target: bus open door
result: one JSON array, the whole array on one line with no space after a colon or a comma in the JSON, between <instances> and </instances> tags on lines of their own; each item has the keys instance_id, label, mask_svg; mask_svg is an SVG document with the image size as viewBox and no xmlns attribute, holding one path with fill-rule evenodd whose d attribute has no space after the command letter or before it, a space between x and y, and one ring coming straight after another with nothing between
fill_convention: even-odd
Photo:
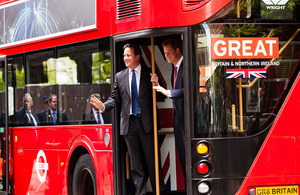
<instances>
[{"instance_id":1,"label":"bus open door","mask_svg":"<svg viewBox=\"0 0 300 195\"><path fill-rule=\"evenodd\" d=\"M177 151L175 146L175 142L173 126L173 117L172 113L173 107L172 99L162 96L156 96L156 102L158 110L157 115L158 140L159 167L161 168L164 181L167 191L177 194L184 194L186 190L184 177L179 163ZM183 31L179 31L177 34L171 33L152 36L156 33L149 33L148 31L144 33L131 33L123 35L114 36L114 55L115 72L114 74L126 68L123 59L123 46L128 43L138 45L142 51L141 65L150 68L155 65L155 72L159 77L160 85L171 90L171 80L172 66L165 59L162 46L162 42L166 39L173 37L180 39L183 39ZM126 154L124 136L120 136L119 121L119 111L116 110L115 116L116 118L114 136L115 136L114 147L115 151L114 162L116 172L115 173L114 189L117 190L121 189L119 195L126 191L130 193L134 192L134 186L131 180L129 165L130 160ZM147 186L147 191L149 192L157 190L152 188L149 180ZM115 163L117 162L127 162L125 163ZM153 156L153 162L155 159ZM154 50L154 56L153 53L153 48Z\"/></svg>"}]
</instances>

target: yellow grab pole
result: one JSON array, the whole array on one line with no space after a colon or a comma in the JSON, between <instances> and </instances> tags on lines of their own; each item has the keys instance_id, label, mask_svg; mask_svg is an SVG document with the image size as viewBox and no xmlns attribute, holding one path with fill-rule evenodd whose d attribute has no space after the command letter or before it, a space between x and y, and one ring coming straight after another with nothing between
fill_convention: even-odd
<instances>
[{"instance_id":1,"label":"yellow grab pole","mask_svg":"<svg viewBox=\"0 0 300 195\"><path fill-rule=\"evenodd\" d=\"M129 154L127 151L126 156L126 177L128 181L130 178L130 165Z\"/></svg>"},{"instance_id":2,"label":"yellow grab pole","mask_svg":"<svg viewBox=\"0 0 300 195\"><path fill-rule=\"evenodd\" d=\"M153 96L153 111L154 135L154 143L155 161L155 169L156 187L156 195L160 195L159 178L159 174L158 149L158 141L157 122L157 118L156 99L156 92L154 88L152 92ZM151 36L151 58L152 74L155 74L155 61L154 40L154 36ZM155 86L155 84L153 81L152 86ZM154 192L154 189L153 190Z\"/></svg>"},{"instance_id":3,"label":"yellow grab pole","mask_svg":"<svg viewBox=\"0 0 300 195\"><path fill-rule=\"evenodd\" d=\"M238 87L239 93L239 116L240 118L239 117L240 125L240 132L244 132L243 125L243 101L242 86L242 78L239 78L239 82L238 86L240 87Z\"/></svg>"},{"instance_id":4,"label":"yellow grab pole","mask_svg":"<svg viewBox=\"0 0 300 195\"><path fill-rule=\"evenodd\" d=\"M235 116L236 118L235 110L235 106L236 105L232 104L232 130L235 131L236 129L236 119Z\"/></svg>"}]
</instances>

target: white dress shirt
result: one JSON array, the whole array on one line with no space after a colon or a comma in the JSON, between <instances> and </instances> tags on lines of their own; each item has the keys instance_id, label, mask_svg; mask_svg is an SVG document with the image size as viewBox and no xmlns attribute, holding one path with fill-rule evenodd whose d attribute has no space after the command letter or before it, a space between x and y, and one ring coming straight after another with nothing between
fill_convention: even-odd
<instances>
[{"instance_id":1,"label":"white dress shirt","mask_svg":"<svg viewBox=\"0 0 300 195\"><path fill-rule=\"evenodd\" d=\"M134 69L135 71L136 79L137 87L137 91L139 95L140 78L141 76L141 66L140 64ZM132 69L128 68L129 75L128 73L129 80L129 84L130 96L131 94L131 86L132 76L133 72L132 74ZM101 114L102 113L105 111L105 105L104 108L101 110L99 110ZM132 105L130 108L130 114L132 114Z\"/></svg>"},{"instance_id":2,"label":"white dress shirt","mask_svg":"<svg viewBox=\"0 0 300 195\"><path fill-rule=\"evenodd\" d=\"M99 109L98 111L93 108L92 107L94 117L98 124L104 124L104 120L102 116L101 112ZM99 123L97 115L97 112L99 112L100 119L100 123Z\"/></svg>"},{"instance_id":3,"label":"white dress shirt","mask_svg":"<svg viewBox=\"0 0 300 195\"><path fill-rule=\"evenodd\" d=\"M181 56L181 57L175 66L176 68L177 66L177 75L178 77L178 72L181 65L181 63L183 60L183 56ZM168 93L167 97L172 97L171 90L167 90Z\"/></svg>"}]
</instances>

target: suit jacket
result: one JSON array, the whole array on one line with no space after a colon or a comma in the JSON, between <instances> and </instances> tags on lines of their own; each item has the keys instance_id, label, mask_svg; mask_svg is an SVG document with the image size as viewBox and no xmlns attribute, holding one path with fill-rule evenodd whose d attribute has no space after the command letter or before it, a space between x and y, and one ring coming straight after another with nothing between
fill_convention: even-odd
<instances>
[{"instance_id":1,"label":"suit jacket","mask_svg":"<svg viewBox=\"0 0 300 195\"><path fill-rule=\"evenodd\" d=\"M37 114L37 115L39 118L41 124L44 125L69 125L71 124L69 119L66 113L65 113L61 110L57 110L57 119L55 124L53 124L53 120L52 115L50 109L46 110L45 110Z\"/></svg>"},{"instance_id":2,"label":"suit jacket","mask_svg":"<svg viewBox=\"0 0 300 195\"><path fill-rule=\"evenodd\" d=\"M87 113L83 114L83 122L81 123L86 124L97 124L96 117L96 115L95 117L92 109L90 112L85 112ZM99 113L101 114L104 121L104 124L108 124L110 123L109 118L107 114L108 113Z\"/></svg>"},{"instance_id":3,"label":"suit jacket","mask_svg":"<svg viewBox=\"0 0 300 195\"><path fill-rule=\"evenodd\" d=\"M177 75L176 83L175 84L175 89L169 90L171 91L171 95L174 102L175 108L174 113L176 113L175 116L174 120L178 120L182 121L182 127L184 127L184 95L183 76L183 61L182 61L179 69ZM173 84L174 76L174 66L172 66L172 72L171 81Z\"/></svg>"},{"instance_id":4,"label":"suit jacket","mask_svg":"<svg viewBox=\"0 0 300 195\"><path fill-rule=\"evenodd\" d=\"M34 123L30 121L26 113L26 112L25 108L21 108L23 109L18 110L16 114L16 124L19 125L30 126L34 126ZM37 124L38 126L39 124L39 119L37 115L33 113L31 113L31 114L35 120Z\"/></svg>"},{"instance_id":5,"label":"suit jacket","mask_svg":"<svg viewBox=\"0 0 300 195\"><path fill-rule=\"evenodd\" d=\"M104 104L105 106L105 112L108 111L117 106L121 108L120 113L120 135L127 135L129 127L129 123L130 109L132 100L131 99L131 95L129 85L129 74L128 67L116 74L113 88L111 96L108 99ZM139 106L141 113L141 119L143 127L146 133L150 133L153 132L153 113L152 108L153 110L152 101L152 84L150 81L150 70L146 67L142 66L141 70L140 83L138 97Z\"/></svg>"}]
</instances>

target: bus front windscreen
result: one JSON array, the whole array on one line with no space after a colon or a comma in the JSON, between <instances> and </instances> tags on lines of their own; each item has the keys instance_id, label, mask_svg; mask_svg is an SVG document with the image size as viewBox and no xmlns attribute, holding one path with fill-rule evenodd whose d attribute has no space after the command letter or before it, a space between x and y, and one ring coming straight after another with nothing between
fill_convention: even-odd
<instances>
[{"instance_id":1,"label":"bus front windscreen","mask_svg":"<svg viewBox=\"0 0 300 195\"><path fill-rule=\"evenodd\" d=\"M206 24L202 24L194 28L194 36L196 63L197 64L194 68L194 109L194 137L236 137L253 135L268 129L274 121L280 109L293 82L293 76L299 72L299 44L300 34L297 26L292 24L274 23L255 24L227 23L210 23Z\"/></svg>"}]
</instances>

